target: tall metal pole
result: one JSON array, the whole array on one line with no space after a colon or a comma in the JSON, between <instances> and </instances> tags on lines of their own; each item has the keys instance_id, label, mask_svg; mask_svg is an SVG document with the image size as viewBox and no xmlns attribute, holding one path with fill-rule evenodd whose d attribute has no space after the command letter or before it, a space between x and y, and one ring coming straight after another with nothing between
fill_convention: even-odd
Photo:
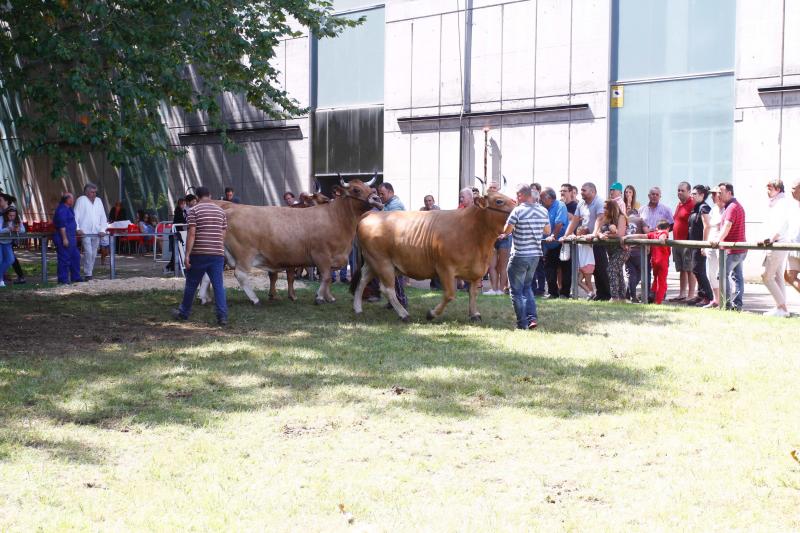
<instances>
[{"instance_id":1,"label":"tall metal pole","mask_svg":"<svg viewBox=\"0 0 800 533\"><path fill-rule=\"evenodd\" d=\"M488 133L490 129L488 126L483 128L484 134L484 143L483 166L483 174L484 186L487 182L488 170Z\"/></svg>"},{"instance_id":2,"label":"tall metal pole","mask_svg":"<svg viewBox=\"0 0 800 533\"><path fill-rule=\"evenodd\" d=\"M46 235L41 237L41 270L42 268L41 280L43 284L46 284L48 280L48 271L47 269L48 265L47 256L48 238Z\"/></svg>"}]
</instances>

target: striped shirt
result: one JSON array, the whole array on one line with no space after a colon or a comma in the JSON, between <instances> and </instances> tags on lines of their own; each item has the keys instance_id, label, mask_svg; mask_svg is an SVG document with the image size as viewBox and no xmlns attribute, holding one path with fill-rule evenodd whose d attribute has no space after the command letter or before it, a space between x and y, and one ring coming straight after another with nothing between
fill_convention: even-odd
<instances>
[{"instance_id":1,"label":"striped shirt","mask_svg":"<svg viewBox=\"0 0 800 533\"><path fill-rule=\"evenodd\" d=\"M522 203L513 209L506 223L514 226L513 233L511 256L527 257L542 256L541 242L545 226L549 223L548 211L539 204Z\"/></svg>"},{"instance_id":2,"label":"striped shirt","mask_svg":"<svg viewBox=\"0 0 800 533\"><path fill-rule=\"evenodd\" d=\"M223 233L227 228L227 219L224 211L215 204L208 201L202 201L189 210L187 221L189 227L196 226L194 245L191 251L191 255L224 255L223 246Z\"/></svg>"}]
</instances>

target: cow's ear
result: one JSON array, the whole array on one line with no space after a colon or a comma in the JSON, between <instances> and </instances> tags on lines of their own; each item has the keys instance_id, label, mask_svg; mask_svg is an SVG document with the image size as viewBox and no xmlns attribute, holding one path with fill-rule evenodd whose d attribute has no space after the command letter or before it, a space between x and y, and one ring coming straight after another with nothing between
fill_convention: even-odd
<instances>
[{"instance_id":1,"label":"cow's ear","mask_svg":"<svg viewBox=\"0 0 800 533\"><path fill-rule=\"evenodd\" d=\"M487 197L483 196L478 196L474 198L474 202L476 206L482 209L484 209L487 207L488 203Z\"/></svg>"},{"instance_id":2,"label":"cow's ear","mask_svg":"<svg viewBox=\"0 0 800 533\"><path fill-rule=\"evenodd\" d=\"M333 189L335 196L344 196L346 192L340 185L334 185Z\"/></svg>"}]
</instances>

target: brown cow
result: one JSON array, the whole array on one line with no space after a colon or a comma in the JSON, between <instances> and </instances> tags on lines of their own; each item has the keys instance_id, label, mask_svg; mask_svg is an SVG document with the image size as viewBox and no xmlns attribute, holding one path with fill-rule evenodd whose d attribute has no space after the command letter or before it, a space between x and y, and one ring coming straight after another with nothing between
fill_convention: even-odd
<instances>
[{"instance_id":1,"label":"brown cow","mask_svg":"<svg viewBox=\"0 0 800 533\"><path fill-rule=\"evenodd\" d=\"M382 204L378 196L371 191L370 186L357 179L347 183L341 181L341 197L335 201L305 209L293 209L288 207L233 205L227 202L216 202L225 209L228 217L228 228L225 240L225 253L228 264L234 267L234 273L241 287L255 305L260 302L249 282L252 267L262 267L270 271L278 271L301 266L316 265L321 272L322 281L315 297L315 303L336 301L330 291L331 271L332 267L341 267L347 264L358 220L366 212L375 207L382 208ZM201 299L207 299L204 293L207 288L201 285Z\"/></svg>"},{"instance_id":2,"label":"brown cow","mask_svg":"<svg viewBox=\"0 0 800 533\"><path fill-rule=\"evenodd\" d=\"M299 196L299 201L288 207L295 208L306 208L331 202L329 198L320 192L316 192L312 194L302 192ZM296 269L290 268L286 270L288 299L296 301L296 294L294 288L294 284ZM276 285L277 283L278 272L272 271L268 271L269 285L269 299L274 300L277 295ZM302 267L300 267L299 272L302 273Z\"/></svg>"},{"instance_id":3,"label":"brown cow","mask_svg":"<svg viewBox=\"0 0 800 533\"><path fill-rule=\"evenodd\" d=\"M382 291L403 321L408 321L408 312L398 302L394 289L395 271L415 279L428 279L437 274L443 285L443 299L435 308L428 311L427 316L429 320L441 315L448 303L455 298L455 277L470 281L469 316L472 321L481 320L476 303L478 283L486 272L494 244L516 202L507 196L492 191L487 196L476 197L474 205L464 209L444 211L398 211L370 214L362 219L357 228L358 242L364 257L354 301L354 312L359 315L362 311L362 297L365 287L373 277L378 277Z\"/></svg>"}]
</instances>

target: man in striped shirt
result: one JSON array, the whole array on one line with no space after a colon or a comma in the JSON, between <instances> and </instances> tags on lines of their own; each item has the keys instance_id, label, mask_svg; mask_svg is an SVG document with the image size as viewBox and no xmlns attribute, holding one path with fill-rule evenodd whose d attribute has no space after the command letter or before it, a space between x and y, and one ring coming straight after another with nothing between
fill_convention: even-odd
<instances>
[{"instance_id":1,"label":"man in striped shirt","mask_svg":"<svg viewBox=\"0 0 800 533\"><path fill-rule=\"evenodd\" d=\"M187 218L188 229L185 260L186 282L182 303L178 309L173 310L173 315L176 319L185 320L189 317L194 297L204 275L208 274L213 287L218 325L227 325L228 316L223 280L224 258L224 240L227 228L227 219L224 211L210 200L210 193L207 187L197 187L196 192L199 201L189 212Z\"/></svg>"},{"instance_id":2,"label":"man in striped shirt","mask_svg":"<svg viewBox=\"0 0 800 533\"><path fill-rule=\"evenodd\" d=\"M550 233L549 219L547 210L539 204L539 192L528 185L519 185L516 192L518 205L510 214L500 238L506 238L509 234L513 234L511 254L507 267L511 298L517 319L517 329L536 329L538 321L535 298L532 289L533 278L542 255L541 241L544 235Z\"/></svg>"}]
</instances>

